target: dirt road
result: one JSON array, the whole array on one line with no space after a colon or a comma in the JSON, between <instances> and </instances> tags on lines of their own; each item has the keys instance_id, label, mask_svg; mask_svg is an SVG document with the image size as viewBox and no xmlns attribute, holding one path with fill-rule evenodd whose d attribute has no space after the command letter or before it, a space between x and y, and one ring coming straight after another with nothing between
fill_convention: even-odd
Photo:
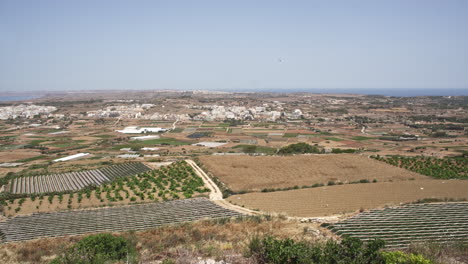
<instances>
[{"instance_id":1,"label":"dirt road","mask_svg":"<svg viewBox=\"0 0 468 264\"><path fill-rule=\"evenodd\" d=\"M238 212L249 215L258 215L262 213L255 211L235 205L234 205L223 199L223 195L220 189L202 169L193 161L187 159L186 162L193 167L195 171L203 180L205 184L210 190L209 199L220 206Z\"/></svg>"}]
</instances>

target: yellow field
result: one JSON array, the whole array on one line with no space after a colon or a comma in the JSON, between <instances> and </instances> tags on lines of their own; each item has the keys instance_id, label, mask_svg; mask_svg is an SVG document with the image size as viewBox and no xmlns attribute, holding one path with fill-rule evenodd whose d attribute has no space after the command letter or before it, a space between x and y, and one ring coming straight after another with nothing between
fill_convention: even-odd
<instances>
[{"instance_id":1,"label":"yellow field","mask_svg":"<svg viewBox=\"0 0 468 264\"><path fill-rule=\"evenodd\" d=\"M330 215L355 212L361 209L369 209L383 207L387 205L392 206L415 201L419 199L432 198L437 198L442 199L446 198L463 199L468 199L468 181L464 180L416 180L408 181L371 183L336 185L332 186L265 193L249 193L241 195L235 195L228 198L229 202L249 208L269 212L284 213L291 216L305 217Z\"/></svg>"},{"instance_id":2,"label":"yellow field","mask_svg":"<svg viewBox=\"0 0 468 264\"><path fill-rule=\"evenodd\" d=\"M372 182L375 178L378 182L407 180L412 179L428 179L428 177L399 168L393 166L364 156L349 154L331 154L329 155L307 155L285 156L201 156L200 160L209 172L218 178L234 191L259 191L265 188L281 188L307 185L309 186L317 183L325 184L330 181L341 182L347 182L358 181L364 178Z\"/></svg>"}]
</instances>

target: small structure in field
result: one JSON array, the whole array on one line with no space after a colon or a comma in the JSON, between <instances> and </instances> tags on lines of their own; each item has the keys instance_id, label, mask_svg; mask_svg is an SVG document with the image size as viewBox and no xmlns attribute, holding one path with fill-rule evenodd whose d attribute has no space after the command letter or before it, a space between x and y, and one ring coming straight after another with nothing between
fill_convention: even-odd
<instances>
[{"instance_id":1,"label":"small structure in field","mask_svg":"<svg viewBox=\"0 0 468 264\"><path fill-rule=\"evenodd\" d=\"M53 162L57 162L73 160L75 159L82 158L82 157L90 155L90 153L80 153L73 155L57 159L53 160Z\"/></svg>"},{"instance_id":2,"label":"small structure in field","mask_svg":"<svg viewBox=\"0 0 468 264\"><path fill-rule=\"evenodd\" d=\"M129 139L134 140L139 140L143 141L144 140L159 139L161 137L157 135L150 135L148 136L144 136L132 137Z\"/></svg>"},{"instance_id":3,"label":"small structure in field","mask_svg":"<svg viewBox=\"0 0 468 264\"><path fill-rule=\"evenodd\" d=\"M116 130L117 132L127 134L135 134L154 133L159 133L168 131L168 129L157 127L139 127L133 126L131 127L126 127L122 130Z\"/></svg>"},{"instance_id":4,"label":"small structure in field","mask_svg":"<svg viewBox=\"0 0 468 264\"><path fill-rule=\"evenodd\" d=\"M198 143L197 143L191 145L196 146L213 147L218 147L226 144L228 143L222 142L200 142Z\"/></svg>"}]
</instances>

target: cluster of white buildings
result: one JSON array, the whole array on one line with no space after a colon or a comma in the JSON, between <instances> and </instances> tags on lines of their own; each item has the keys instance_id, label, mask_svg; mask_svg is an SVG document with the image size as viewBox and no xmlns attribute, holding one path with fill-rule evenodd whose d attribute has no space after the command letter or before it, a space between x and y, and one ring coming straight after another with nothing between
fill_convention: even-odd
<instances>
[{"instance_id":1,"label":"cluster of white buildings","mask_svg":"<svg viewBox=\"0 0 468 264\"><path fill-rule=\"evenodd\" d=\"M125 105L109 106L103 109L92 111L88 111L87 114L88 117L109 117L132 118L142 118L144 112L150 108L154 107L154 104L133 104L131 105Z\"/></svg>"},{"instance_id":2,"label":"cluster of white buildings","mask_svg":"<svg viewBox=\"0 0 468 264\"><path fill-rule=\"evenodd\" d=\"M258 120L274 122L283 117L290 119L300 119L303 115L302 111L299 108L291 112L285 112L280 105L275 105L274 110L266 104L262 106L247 107L243 106L202 105L190 105L185 107L192 109L198 109L202 111L201 113L193 114L162 113L158 112L148 114L144 111L156 106L152 104L135 104L127 106L111 106L95 111L87 111L87 117L104 117L144 119L163 121L173 120L186 121L191 120L214 121L222 121L227 119L244 120Z\"/></svg>"},{"instance_id":3,"label":"cluster of white buildings","mask_svg":"<svg viewBox=\"0 0 468 264\"><path fill-rule=\"evenodd\" d=\"M39 115L48 115L52 112L57 110L57 108L53 106L41 106L29 104L28 105L24 104L19 105L15 106L0 107L0 120L14 119L19 117L24 118L32 118Z\"/></svg>"},{"instance_id":4,"label":"cluster of white buildings","mask_svg":"<svg viewBox=\"0 0 468 264\"><path fill-rule=\"evenodd\" d=\"M151 115L148 115L144 117L144 118L152 120L165 121L170 120L172 121L177 120L184 121L191 120L191 117L187 114L178 114L170 113L164 114L156 112Z\"/></svg>"},{"instance_id":5,"label":"cluster of white buildings","mask_svg":"<svg viewBox=\"0 0 468 264\"><path fill-rule=\"evenodd\" d=\"M297 119L301 118L303 114L301 110L297 109L290 113L278 110L268 110L267 107L263 106L250 107L250 108L239 106L227 106L229 107L215 105L210 107L207 111L205 111L198 115L193 118L194 120L219 121L228 119L245 120L261 120L275 122L283 116L292 119Z\"/></svg>"},{"instance_id":6,"label":"cluster of white buildings","mask_svg":"<svg viewBox=\"0 0 468 264\"><path fill-rule=\"evenodd\" d=\"M144 118L155 120L181 120L179 121L190 120L215 121L222 121L227 119L244 120L261 120L275 122L283 116L289 119L299 119L304 115L300 109L296 109L291 112L285 112L281 109L271 110L266 106L247 107L241 106L230 106L208 105L202 106L187 106L187 108L204 110L206 110L196 115L180 114L167 114L155 113L150 116L145 116Z\"/></svg>"}]
</instances>

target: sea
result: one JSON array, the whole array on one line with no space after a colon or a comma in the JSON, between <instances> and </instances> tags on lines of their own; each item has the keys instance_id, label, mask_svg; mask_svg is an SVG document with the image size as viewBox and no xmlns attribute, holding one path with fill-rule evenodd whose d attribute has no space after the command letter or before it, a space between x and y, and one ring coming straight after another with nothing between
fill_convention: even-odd
<instances>
[{"instance_id":1,"label":"sea","mask_svg":"<svg viewBox=\"0 0 468 264\"><path fill-rule=\"evenodd\" d=\"M0 102L11 101L21 101L35 99L40 97L38 96L15 96L11 95L13 96L0 96Z\"/></svg>"},{"instance_id":2,"label":"sea","mask_svg":"<svg viewBox=\"0 0 468 264\"><path fill-rule=\"evenodd\" d=\"M400 89L402 88L394 89L371 89L365 88L361 89L357 88L356 89L346 88L341 89L333 88L327 88L319 89L321 88L309 89L296 89L292 88L290 89L250 89L228 90L230 92L264 92L287 93L316 93L327 94L331 93L338 94L351 94L374 95L378 95L400 97L430 96L468 96L468 88L464 89L451 89L447 88L441 89Z\"/></svg>"}]
</instances>

